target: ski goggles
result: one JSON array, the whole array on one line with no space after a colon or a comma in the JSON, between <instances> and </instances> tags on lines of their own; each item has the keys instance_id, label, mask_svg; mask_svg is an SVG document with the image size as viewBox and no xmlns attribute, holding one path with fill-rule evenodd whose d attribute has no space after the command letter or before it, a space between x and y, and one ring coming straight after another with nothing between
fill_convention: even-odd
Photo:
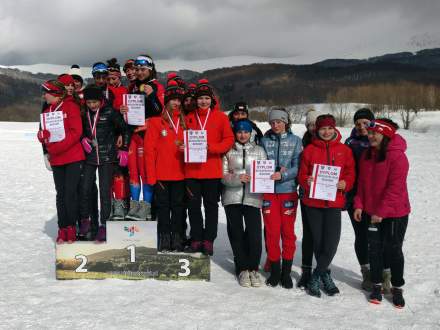
<instances>
[{"instance_id":1,"label":"ski goggles","mask_svg":"<svg viewBox=\"0 0 440 330\"><path fill-rule=\"evenodd\" d=\"M137 57L134 63L134 66L139 67L146 67L150 69L154 68L153 67L153 62L151 58L144 56L141 56Z\"/></svg>"}]
</instances>

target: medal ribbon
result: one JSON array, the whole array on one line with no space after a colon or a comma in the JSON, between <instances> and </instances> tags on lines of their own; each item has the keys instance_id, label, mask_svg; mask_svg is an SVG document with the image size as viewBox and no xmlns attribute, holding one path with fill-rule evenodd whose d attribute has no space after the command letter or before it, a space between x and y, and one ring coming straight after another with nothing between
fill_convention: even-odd
<instances>
[{"instance_id":1,"label":"medal ribbon","mask_svg":"<svg viewBox=\"0 0 440 330\"><path fill-rule=\"evenodd\" d=\"M100 107L97 111L95 116L93 125L92 126L90 115L90 109L87 113L89 125L92 131L92 138L95 139L96 139L96 130L97 122L99 119L99 115Z\"/></svg>"},{"instance_id":2,"label":"medal ribbon","mask_svg":"<svg viewBox=\"0 0 440 330\"><path fill-rule=\"evenodd\" d=\"M196 111L196 115L200 126L202 130L205 130L206 124L207 124L211 109L209 108L204 124L202 126L201 120L199 116L197 109Z\"/></svg>"},{"instance_id":3,"label":"medal ribbon","mask_svg":"<svg viewBox=\"0 0 440 330\"><path fill-rule=\"evenodd\" d=\"M166 113L171 124L176 134L177 137L178 133L180 121L180 119L179 117L176 125L175 125L171 117L168 112L167 110Z\"/></svg>"},{"instance_id":4,"label":"medal ribbon","mask_svg":"<svg viewBox=\"0 0 440 330\"><path fill-rule=\"evenodd\" d=\"M49 108L49 111L52 112L58 111L61 106L62 106L63 102L61 102L56 108L52 110L52 104Z\"/></svg>"}]
</instances>

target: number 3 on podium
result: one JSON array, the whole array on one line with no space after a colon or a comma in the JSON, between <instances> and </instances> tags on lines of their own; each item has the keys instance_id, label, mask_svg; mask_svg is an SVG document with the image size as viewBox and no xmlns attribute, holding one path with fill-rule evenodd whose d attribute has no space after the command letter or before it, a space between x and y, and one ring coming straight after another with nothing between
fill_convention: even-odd
<instances>
[{"instance_id":1,"label":"number 3 on podium","mask_svg":"<svg viewBox=\"0 0 440 330\"><path fill-rule=\"evenodd\" d=\"M181 263L181 268L183 272L179 272L178 275L178 276L185 277L190 275L190 269L189 267L190 263L188 259L179 259L179 263Z\"/></svg>"}]
</instances>

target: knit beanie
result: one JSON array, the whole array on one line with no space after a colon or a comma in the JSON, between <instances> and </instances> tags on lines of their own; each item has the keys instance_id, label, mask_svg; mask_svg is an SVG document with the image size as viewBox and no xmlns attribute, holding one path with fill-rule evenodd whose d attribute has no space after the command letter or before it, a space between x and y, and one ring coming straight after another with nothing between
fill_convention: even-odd
<instances>
[{"instance_id":1,"label":"knit beanie","mask_svg":"<svg viewBox=\"0 0 440 330\"><path fill-rule=\"evenodd\" d=\"M379 120L374 120L370 122L370 124L367 128L368 131L374 131L386 136L391 139L395 134L396 133L396 129L392 124L387 122L384 120L377 119Z\"/></svg>"},{"instance_id":2,"label":"knit beanie","mask_svg":"<svg viewBox=\"0 0 440 330\"><path fill-rule=\"evenodd\" d=\"M239 131L253 132L251 131L253 130L252 123L247 119L244 119L234 122L234 133L236 133Z\"/></svg>"},{"instance_id":3,"label":"knit beanie","mask_svg":"<svg viewBox=\"0 0 440 330\"><path fill-rule=\"evenodd\" d=\"M274 108L272 109L271 109L269 113L268 118L269 123L273 121L274 120L280 120L287 124L289 123L289 115L285 108Z\"/></svg>"},{"instance_id":4,"label":"knit beanie","mask_svg":"<svg viewBox=\"0 0 440 330\"><path fill-rule=\"evenodd\" d=\"M312 124L315 124L316 122L317 117L320 115L320 112L315 110L316 109L311 109L306 113L305 126L307 127Z\"/></svg>"},{"instance_id":5,"label":"knit beanie","mask_svg":"<svg viewBox=\"0 0 440 330\"><path fill-rule=\"evenodd\" d=\"M86 87L83 92L84 98L84 100L102 100L104 97L102 89L95 85L90 85Z\"/></svg>"},{"instance_id":6,"label":"knit beanie","mask_svg":"<svg viewBox=\"0 0 440 330\"><path fill-rule=\"evenodd\" d=\"M65 86L72 85L74 84L74 80L72 76L68 74L63 74L58 76L57 80L60 82Z\"/></svg>"},{"instance_id":7,"label":"knit beanie","mask_svg":"<svg viewBox=\"0 0 440 330\"><path fill-rule=\"evenodd\" d=\"M184 89L179 86L177 82L173 80L169 82L165 91L164 98L165 104L166 104L171 100L176 98L182 100L182 99L185 94L185 93Z\"/></svg>"},{"instance_id":8,"label":"knit beanie","mask_svg":"<svg viewBox=\"0 0 440 330\"><path fill-rule=\"evenodd\" d=\"M367 119L371 121L375 118L373 113L370 109L366 108L362 108L358 110L357 110L355 114L353 119L355 124L357 120L362 119Z\"/></svg>"},{"instance_id":9,"label":"knit beanie","mask_svg":"<svg viewBox=\"0 0 440 330\"><path fill-rule=\"evenodd\" d=\"M247 106L246 102L238 102L234 105L234 109L233 112L243 111L244 112L248 114L248 104Z\"/></svg>"},{"instance_id":10,"label":"knit beanie","mask_svg":"<svg viewBox=\"0 0 440 330\"><path fill-rule=\"evenodd\" d=\"M320 128L328 126L329 127L336 128L336 121L333 115L329 114L325 114L317 117L315 127L316 125L316 130L317 132Z\"/></svg>"}]
</instances>

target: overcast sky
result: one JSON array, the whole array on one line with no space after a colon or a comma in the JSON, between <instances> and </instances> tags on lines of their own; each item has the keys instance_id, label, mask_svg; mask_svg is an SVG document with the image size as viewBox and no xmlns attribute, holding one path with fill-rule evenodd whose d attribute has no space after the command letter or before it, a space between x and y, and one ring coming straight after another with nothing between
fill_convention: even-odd
<instances>
[{"instance_id":1,"label":"overcast sky","mask_svg":"<svg viewBox=\"0 0 440 330\"><path fill-rule=\"evenodd\" d=\"M70 1L58 0L45 1L0 0L0 65L35 64L39 63L66 64L78 63L89 66L94 62L115 56L123 63L124 59L147 52L156 60L169 62L175 60L181 67L190 61L198 61L224 57L263 58L268 62L308 63L327 58L361 58L395 52L440 47L440 0L276 0L269 1L263 0L236 1L228 0L190 0L184 1L162 0L153 1L107 0Z\"/></svg>"}]
</instances>

